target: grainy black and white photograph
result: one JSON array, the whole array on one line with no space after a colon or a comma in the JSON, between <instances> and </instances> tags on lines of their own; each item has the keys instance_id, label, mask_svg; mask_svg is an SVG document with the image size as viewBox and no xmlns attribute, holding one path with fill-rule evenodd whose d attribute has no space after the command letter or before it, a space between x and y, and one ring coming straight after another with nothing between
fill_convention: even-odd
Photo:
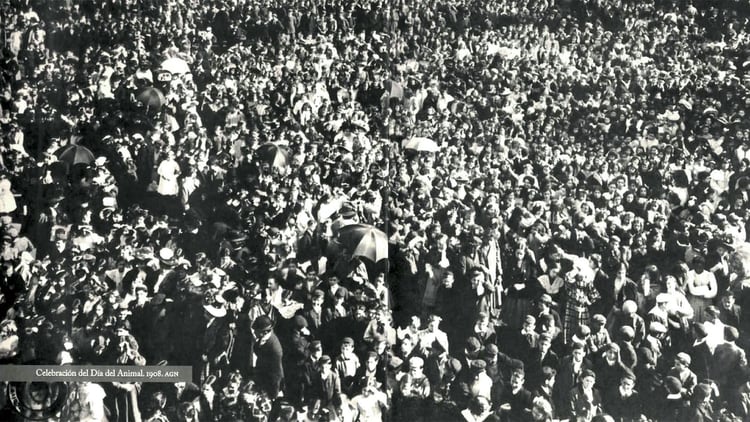
<instances>
[{"instance_id":1,"label":"grainy black and white photograph","mask_svg":"<svg viewBox=\"0 0 750 422\"><path fill-rule=\"evenodd\" d=\"M2 0L0 64L0 421L17 422L660 422L750 422L750 237L750 2L739 0ZM13 378L24 367L37 378Z\"/></svg>"}]
</instances>

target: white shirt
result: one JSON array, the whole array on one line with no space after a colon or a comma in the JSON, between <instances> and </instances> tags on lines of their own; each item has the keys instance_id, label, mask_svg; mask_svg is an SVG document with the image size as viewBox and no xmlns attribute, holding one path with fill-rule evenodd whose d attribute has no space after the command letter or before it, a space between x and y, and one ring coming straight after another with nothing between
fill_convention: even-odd
<instances>
[{"instance_id":1,"label":"white shirt","mask_svg":"<svg viewBox=\"0 0 750 422\"><path fill-rule=\"evenodd\" d=\"M377 391L367 396L361 394L353 398L351 403L358 413L358 422L382 422L383 418L382 408L387 405L387 397L382 391Z\"/></svg>"}]
</instances>

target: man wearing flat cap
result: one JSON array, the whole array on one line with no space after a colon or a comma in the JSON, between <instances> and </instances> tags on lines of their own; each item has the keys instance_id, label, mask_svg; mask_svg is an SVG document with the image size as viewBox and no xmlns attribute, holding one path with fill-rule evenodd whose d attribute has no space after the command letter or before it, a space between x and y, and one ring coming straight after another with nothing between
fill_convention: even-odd
<instances>
[{"instance_id":1,"label":"man wearing flat cap","mask_svg":"<svg viewBox=\"0 0 750 422\"><path fill-rule=\"evenodd\" d=\"M408 361L409 370L400 380L397 396L398 404L393 407L397 410L396 414L397 420L420 421L424 420L426 400L430 395L430 383L423 371L424 361L421 357L410 357Z\"/></svg>"},{"instance_id":2,"label":"man wearing flat cap","mask_svg":"<svg viewBox=\"0 0 750 422\"><path fill-rule=\"evenodd\" d=\"M669 370L668 375L677 378L681 383L683 388L683 392L687 394L692 394L692 390L698 384L697 376L689 369L692 362L690 355L684 352L681 352L676 354L673 367Z\"/></svg>"}]
</instances>

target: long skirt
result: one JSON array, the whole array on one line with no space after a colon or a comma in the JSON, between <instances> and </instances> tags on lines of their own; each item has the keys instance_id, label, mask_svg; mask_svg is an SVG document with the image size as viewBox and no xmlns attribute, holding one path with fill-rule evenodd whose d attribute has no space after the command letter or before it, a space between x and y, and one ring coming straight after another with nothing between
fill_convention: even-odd
<instances>
[{"instance_id":1,"label":"long skirt","mask_svg":"<svg viewBox=\"0 0 750 422\"><path fill-rule=\"evenodd\" d=\"M562 324L563 324L563 340L565 344L569 344L573 336L576 332L579 326L584 325L589 325L590 315L588 307L584 306L577 306L569 304L565 307L565 311Z\"/></svg>"},{"instance_id":2,"label":"long skirt","mask_svg":"<svg viewBox=\"0 0 750 422\"><path fill-rule=\"evenodd\" d=\"M531 310L531 301L526 298L511 297L507 296L501 309L502 318L504 322L514 329L520 329L526 316Z\"/></svg>"},{"instance_id":3,"label":"long skirt","mask_svg":"<svg viewBox=\"0 0 750 422\"><path fill-rule=\"evenodd\" d=\"M707 299L703 297L698 296L688 295L687 299L694 311L693 322L705 322L705 309L713 304L712 299Z\"/></svg>"}]
</instances>

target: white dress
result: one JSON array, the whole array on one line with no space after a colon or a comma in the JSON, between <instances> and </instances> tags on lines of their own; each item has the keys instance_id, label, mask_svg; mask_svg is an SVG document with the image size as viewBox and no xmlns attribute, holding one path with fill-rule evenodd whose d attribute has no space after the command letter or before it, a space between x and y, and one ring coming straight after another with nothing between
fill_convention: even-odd
<instances>
[{"instance_id":1,"label":"white dress","mask_svg":"<svg viewBox=\"0 0 750 422\"><path fill-rule=\"evenodd\" d=\"M165 196L176 196L179 192L179 188L178 177L180 173L180 169L178 163L171 159L166 159L160 163L157 172L159 176L159 183L157 189L158 193Z\"/></svg>"},{"instance_id":2,"label":"white dress","mask_svg":"<svg viewBox=\"0 0 750 422\"><path fill-rule=\"evenodd\" d=\"M2 178L0 181L0 213L10 213L16 210L17 206L15 198L11 190L11 185L10 181L6 178Z\"/></svg>"}]
</instances>

